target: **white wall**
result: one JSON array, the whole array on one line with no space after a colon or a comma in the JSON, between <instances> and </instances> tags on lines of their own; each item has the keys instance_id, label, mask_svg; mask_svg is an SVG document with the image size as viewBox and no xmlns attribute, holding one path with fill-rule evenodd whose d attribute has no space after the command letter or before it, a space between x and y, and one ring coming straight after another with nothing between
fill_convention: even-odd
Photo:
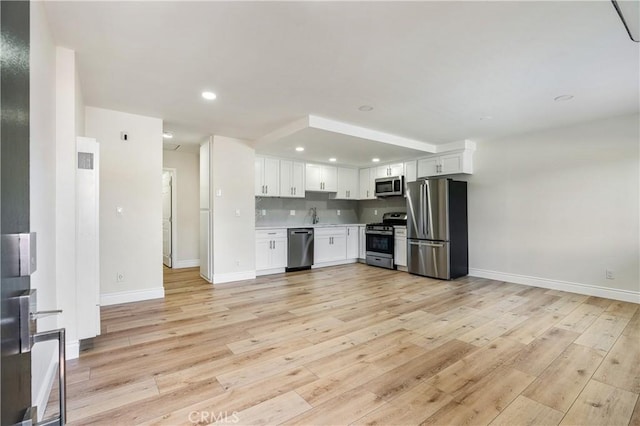
<instances>
[{"instance_id":1,"label":"white wall","mask_svg":"<svg viewBox=\"0 0 640 426\"><path fill-rule=\"evenodd\" d=\"M100 144L100 282L102 305L135 301L163 297L162 256L162 119L154 118L86 106L85 125L86 136L96 138ZM119 138L122 131L128 132L129 140L125 142ZM124 281L117 282L117 273L124 273ZM122 207L122 214L117 213L118 207Z\"/></svg>"},{"instance_id":2,"label":"white wall","mask_svg":"<svg viewBox=\"0 0 640 426\"><path fill-rule=\"evenodd\" d=\"M82 125L78 120L78 109L83 110L82 98L78 90L78 76L76 67L75 52L66 48L56 47L56 104L55 115L56 125L55 150L56 172L55 226L56 238L56 270L55 277L58 308L63 310L59 325L66 328L67 346L67 355L69 359L78 357L79 347L77 332L75 263L76 259L75 216L76 212L75 193L76 137Z\"/></svg>"},{"instance_id":3,"label":"white wall","mask_svg":"<svg viewBox=\"0 0 640 426\"><path fill-rule=\"evenodd\" d=\"M632 115L478 143L474 158L474 175L468 177L469 187L470 262L471 274L548 287L561 287L584 293L640 301L639 188L639 115ZM615 280L606 280L605 269L614 270Z\"/></svg>"},{"instance_id":4,"label":"white wall","mask_svg":"<svg viewBox=\"0 0 640 426\"><path fill-rule=\"evenodd\" d=\"M174 250L177 250L177 259L174 268L199 266L199 157L196 153L173 151L163 151L163 167L176 169L177 177L177 183L176 187L177 193L177 221L173 222L177 229L177 240L174 244Z\"/></svg>"},{"instance_id":5,"label":"white wall","mask_svg":"<svg viewBox=\"0 0 640 426\"><path fill-rule=\"evenodd\" d=\"M37 290L38 310L53 310L58 308L56 292L56 153L55 149L56 127L55 117L56 99L56 49L46 19L42 2L31 3L30 49L30 230L37 233L38 268L31 278L31 288ZM34 346L32 352L32 402L39 407L38 414L42 419L51 384L54 378L57 359L57 344L53 342L44 342ZM53 316L38 320L39 331L57 328L57 318Z\"/></svg>"},{"instance_id":6,"label":"white wall","mask_svg":"<svg viewBox=\"0 0 640 426\"><path fill-rule=\"evenodd\" d=\"M214 135L211 156L211 179L213 199L213 283L217 283L255 278L255 217L254 174L255 151L245 141Z\"/></svg>"}]
</instances>

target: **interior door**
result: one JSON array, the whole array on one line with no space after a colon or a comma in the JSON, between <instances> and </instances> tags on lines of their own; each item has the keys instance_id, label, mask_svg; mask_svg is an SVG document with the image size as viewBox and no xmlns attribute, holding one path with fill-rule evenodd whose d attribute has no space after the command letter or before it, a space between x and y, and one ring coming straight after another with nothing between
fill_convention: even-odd
<instances>
[{"instance_id":1,"label":"interior door","mask_svg":"<svg viewBox=\"0 0 640 426\"><path fill-rule=\"evenodd\" d=\"M13 424L22 421L26 412L31 406L31 352L20 353L19 310L14 298L21 293L30 289L30 278L12 272L13 266L8 234L28 233L30 229L29 178L29 36L30 32L29 17L29 2L24 1L10 2L2 1L0 5L1 54L0 59L0 107L1 111L0 130L0 168L1 172L0 187L0 231L2 235L1 298L0 306L1 324L1 424Z\"/></svg>"},{"instance_id":2,"label":"interior door","mask_svg":"<svg viewBox=\"0 0 640 426\"><path fill-rule=\"evenodd\" d=\"M169 267L172 267L172 172L164 169L162 180L162 206L163 211L162 222L163 248L163 264Z\"/></svg>"}]
</instances>

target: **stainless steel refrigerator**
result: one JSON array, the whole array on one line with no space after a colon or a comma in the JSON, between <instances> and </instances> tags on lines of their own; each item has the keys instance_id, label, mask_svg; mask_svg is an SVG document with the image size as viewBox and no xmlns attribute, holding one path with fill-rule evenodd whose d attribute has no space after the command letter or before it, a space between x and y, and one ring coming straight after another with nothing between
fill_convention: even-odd
<instances>
[{"instance_id":1,"label":"stainless steel refrigerator","mask_svg":"<svg viewBox=\"0 0 640 426\"><path fill-rule=\"evenodd\" d=\"M467 183L463 181L455 181L451 179L441 178L439 179L425 179L407 183L406 195L407 205L407 250L408 272L415 274L430 277L449 280L468 274L468 235L467 212Z\"/></svg>"}]
</instances>

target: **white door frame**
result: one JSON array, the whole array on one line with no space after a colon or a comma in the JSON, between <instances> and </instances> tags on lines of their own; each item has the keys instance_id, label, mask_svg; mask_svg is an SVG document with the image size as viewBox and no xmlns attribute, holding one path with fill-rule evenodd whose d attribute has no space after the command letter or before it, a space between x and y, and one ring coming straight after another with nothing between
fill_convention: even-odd
<instances>
[{"instance_id":1,"label":"white door frame","mask_svg":"<svg viewBox=\"0 0 640 426\"><path fill-rule=\"evenodd\" d=\"M177 168L167 168L163 167L163 172L167 171L171 173L171 268L176 268L178 248L177 239Z\"/></svg>"}]
</instances>

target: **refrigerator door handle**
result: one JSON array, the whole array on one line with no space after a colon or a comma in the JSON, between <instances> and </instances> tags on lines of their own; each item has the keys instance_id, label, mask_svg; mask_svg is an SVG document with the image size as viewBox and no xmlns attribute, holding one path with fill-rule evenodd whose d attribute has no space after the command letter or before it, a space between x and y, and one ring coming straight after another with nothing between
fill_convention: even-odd
<instances>
[{"instance_id":1,"label":"refrigerator door handle","mask_svg":"<svg viewBox=\"0 0 640 426\"><path fill-rule=\"evenodd\" d=\"M422 246L438 248L443 248L445 244L433 243L417 241L409 241L410 246L411 245Z\"/></svg>"},{"instance_id":2,"label":"refrigerator door handle","mask_svg":"<svg viewBox=\"0 0 640 426\"><path fill-rule=\"evenodd\" d=\"M420 193L419 200L419 209L418 213L419 213L418 219L419 223L418 235L421 237L424 236L424 214L420 214L421 212L424 213L424 200L423 202L424 194L424 190L425 186L421 184L419 195Z\"/></svg>"},{"instance_id":3,"label":"refrigerator door handle","mask_svg":"<svg viewBox=\"0 0 640 426\"><path fill-rule=\"evenodd\" d=\"M429 183L427 181L422 189L422 217L423 235L428 236L429 234L429 222L428 224L429 216L429 212L428 210L430 207L428 200Z\"/></svg>"}]
</instances>

